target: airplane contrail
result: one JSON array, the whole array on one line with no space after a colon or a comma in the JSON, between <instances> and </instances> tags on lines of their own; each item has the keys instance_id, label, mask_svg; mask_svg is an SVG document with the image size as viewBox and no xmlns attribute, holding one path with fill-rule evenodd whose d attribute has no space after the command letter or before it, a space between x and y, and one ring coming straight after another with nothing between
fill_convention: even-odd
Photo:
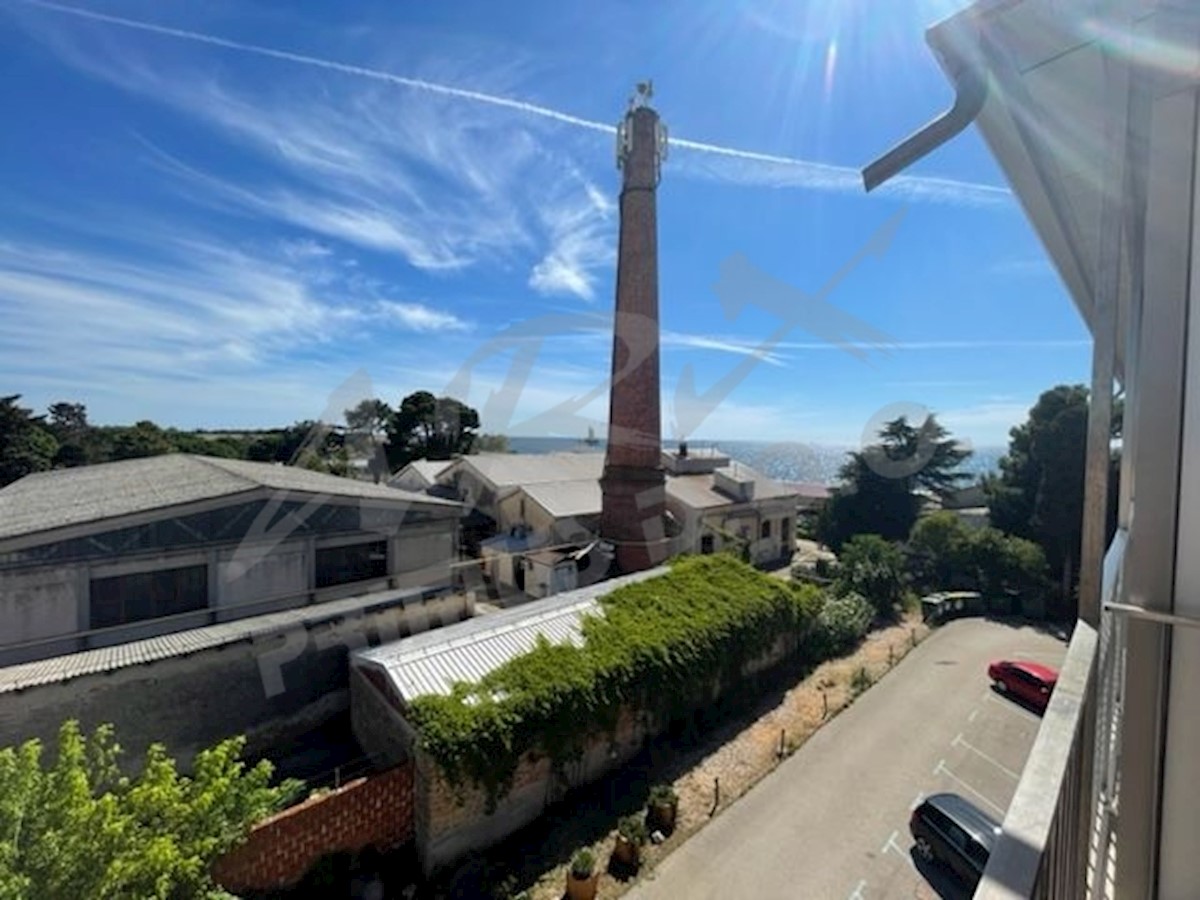
<instances>
[{"instance_id":1,"label":"airplane contrail","mask_svg":"<svg viewBox=\"0 0 1200 900\"><path fill-rule=\"evenodd\" d=\"M378 81L412 89L506 109L597 132L613 134L616 127L607 123L589 119L530 102L405 76L367 67L232 39L186 29L177 28L45 0L8 0L29 6L152 34L156 34ZM672 136L668 142L674 147L717 156L792 168L811 177L800 182L812 181L811 187L852 189L859 193L859 173L853 168L739 149ZM920 176L901 176L892 183L890 193L904 196L943 199L957 198L973 205L1005 202L1011 195L1005 187ZM752 179L743 179L750 183L759 183Z\"/></svg>"}]
</instances>

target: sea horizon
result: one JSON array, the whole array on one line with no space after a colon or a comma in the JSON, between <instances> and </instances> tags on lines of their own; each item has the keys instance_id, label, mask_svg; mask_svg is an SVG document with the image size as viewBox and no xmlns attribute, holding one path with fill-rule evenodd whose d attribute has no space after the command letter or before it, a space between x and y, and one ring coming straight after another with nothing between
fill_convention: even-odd
<instances>
[{"instance_id":1,"label":"sea horizon","mask_svg":"<svg viewBox=\"0 0 1200 900\"><path fill-rule=\"evenodd\" d=\"M846 460L847 454L860 448L853 445L826 444L792 441L713 440L694 439L687 442L694 449L714 448L776 480L831 485L837 483L839 470ZM598 436L592 444L579 437L507 436L510 452L532 454L559 452L603 451L607 442ZM972 454L959 468L976 479L986 474L997 472L1000 458L1007 452L1007 447L972 447ZM673 447L677 442L664 440L664 447Z\"/></svg>"}]
</instances>

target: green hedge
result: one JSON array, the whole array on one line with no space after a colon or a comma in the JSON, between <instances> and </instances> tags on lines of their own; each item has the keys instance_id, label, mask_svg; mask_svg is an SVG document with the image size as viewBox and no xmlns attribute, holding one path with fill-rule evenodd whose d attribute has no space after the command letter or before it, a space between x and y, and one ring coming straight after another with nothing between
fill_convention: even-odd
<instances>
[{"instance_id":1,"label":"green hedge","mask_svg":"<svg viewBox=\"0 0 1200 900\"><path fill-rule=\"evenodd\" d=\"M586 616L583 625L584 646L552 645L543 639L531 652L509 661L477 683L456 685L452 696L432 695L415 698L409 714L420 735L420 747L438 762L454 785L467 779L487 789L490 805L507 792L521 755L532 750L547 753L557 765L579 756L590 734L612 731L622 705L660 716L676 716L699 703L717 680L728 685L739 678L744 665L761 656L783 635L803 636L821 608L821 592L812 586L796 586L763 574L727 555L681 558L662 576L622 587L599 599L604 616Z\"/></svg>"}]
</instances>

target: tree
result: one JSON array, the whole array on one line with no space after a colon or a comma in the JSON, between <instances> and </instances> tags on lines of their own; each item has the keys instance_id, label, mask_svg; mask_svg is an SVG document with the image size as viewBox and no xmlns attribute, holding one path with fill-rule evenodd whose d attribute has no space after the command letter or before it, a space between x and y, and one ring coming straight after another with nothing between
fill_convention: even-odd
<instances>
[{"instance_id":1,"label":"tree","mask_svg":"<svg viewBox=\"0 0 1200 900\"><path fill-rule=\"evenodd\" d=\"M413 460L422 458L444 460L470 452L480 423L477 411L456 399L448 397L437 398L427 391L417 391L405 397L388 424L388 462L394 470Z\"/></svg>"},{"instance_id":2,"label":"tree","mask_svg":"<svg viewBox=\"0 0 1200 900\"><path fill-rule=\"evenodd\" d=\"M272 786L272 766L266 761L249 768L239 759L245 739L231 739L196 755L193 777L181 776L161 745L151 746L142 771L134 778L122 777L117 765L120 753L111 726L101 726L87 739L74 721L67 721L60 730L56 760L44 766L38 740L0 750L0 898L47 897L110 898L213 898L226 896L209 877L209 864L243 837L252 824L279 809L294 797L300 786L294 781Z\"/></svg>"},{"instance_id":3,"label":"tree","mask_svg":"<svg viewBox=\"0 0 1200 900\"><path fill-rule=\"evenodd\" d=\"M374 435L384 431L392 415L392 410L384 401L377 399L365 399L356 406L344 411L344 418L349 429L354 432L359 432Z\"/></svg>"},{"instance_id":4,"label":"tree","mask_svg":"<svg viewBox=\"0 0 1200 900\"><path fill-rule=\"evenodd\" d=\"M952 511L939 511L920 518L913 527L907 545L914 578L922 590L967 589L974 586L973 558L971 554L971 532L958 516Z\"/></svg>"},{"instance_id":5,"label":"tree","mask_svg":"<svg viewBox=\"0 0 1200 900\"><path fill-rule=\"evenodd\" d=\"M131 427L119 429L113 439L110 453L113 460L119 460L150 457L174 452L175 448L166 432L153 422L148 420L141 420Z\"/></svg>"},{"instance_id":6,"label":"tree","mask_svg":"<svg viewBox=\"0 0 1200 900\"><path fill-rule=\"evenodd\" d=\"M903 416L885 424L879 433L880 441L852 454L840 471L841 486L835 489L817 522L817 534L820 540L835 550L856 534L877 534L889 540L901 541L907 538L919 514L922 503L918 487L941 497L970 475L956 470L969 455L931 415L920 427L914 427Z\"/></svg>"},{"instance_id":7,"label":"tree","mask_svg":"<svg viewBox=\"0 0 1200 900\"><path fill-rule=\"evenodd\" d=\"M60 444L53 461L55 467L72 467L85 465L92 459L94 447L94 430L88 421L86 407L80 403L58 402L49 406L49 421L47 427Z\"/></svg>"},{"instance_id":8,"label":"tree","mask_svg":"<svg viewBox=\"0 0 1200 900\"><path fill-rule=\"evenodd\" d=\"M58 449L58 442L45 426L43 417L34 416L31 410L17 405L21 395L0 396L0 488L29 474L50 469Z\"/></svg>"},{"instance_id":9,"label":"tree","mask_svg":"<svg viewBox=\"0 0 1200 900\"><path fill-rule=\"evenodd\" d=\"M1000 462L1000 474L985 481L992 524L1006 533L1036 541L1042 547L1051 566L1060 573L1060 591L1064 601L1072 595L1078 564L1081 540L1088 409L1088 389L1081 385L1059 385L1043 393L1030 411L1028 421L1011 429L1009 451ZM1119 433L1123 416L1114 414L1114 433Z\"/></svg>"},{"instance_id":10,"label":"tree","mask_svg":"<svg viewBox=\"0 0 1200 900\"><path fill-rule=\"evenodd\" d=\"M479 434L473 443L471 450L472 453L483 453L487 452L496 453L511 453L508 436L500 434Z\"/></svg>"},{"instance_id":11,"label":"tree","mask_svg":"<svg viewBox=\"0 0 1200 900\"><path fill-rule=\"evenodd\" d=\"M864 596L881 616L892 616L895 605L902 600L905 583L905 560L903 552L899 546L875 534L860 534L848 541L839 555L837 587L839 594L858 594Z\"/></svg>"}]
</instances>

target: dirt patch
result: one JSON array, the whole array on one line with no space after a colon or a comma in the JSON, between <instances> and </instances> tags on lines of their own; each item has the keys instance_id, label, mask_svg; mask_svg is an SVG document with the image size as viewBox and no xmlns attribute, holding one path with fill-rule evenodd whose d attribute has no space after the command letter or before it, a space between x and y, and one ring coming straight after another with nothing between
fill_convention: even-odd
<instances>
[{"instance_id":1,"label":"dirt patch","mask_svg":"<svg viewBox=\"0 0 1200 900\"><path fill-rule=\"evenodd\" d=\"M642 876L719 812L730 805L815 733L823 724L848 706L857 695L883 676L929 633L918 616L908 615L898 624L872 632L853 654L821 664L783 693L777 703L750 722L732 730L719 728L694 749L672 781L680 799L676 831L663 844L643 847ZM528 890L529 900L559 900L564 894L566 863L547 869ZM625 893L637 880L621 880L605 871L600 877L598 898L616 898ZM615 839L615 831L589 843L602 870L607 865Z\"/></svg>"}]
</instances>

